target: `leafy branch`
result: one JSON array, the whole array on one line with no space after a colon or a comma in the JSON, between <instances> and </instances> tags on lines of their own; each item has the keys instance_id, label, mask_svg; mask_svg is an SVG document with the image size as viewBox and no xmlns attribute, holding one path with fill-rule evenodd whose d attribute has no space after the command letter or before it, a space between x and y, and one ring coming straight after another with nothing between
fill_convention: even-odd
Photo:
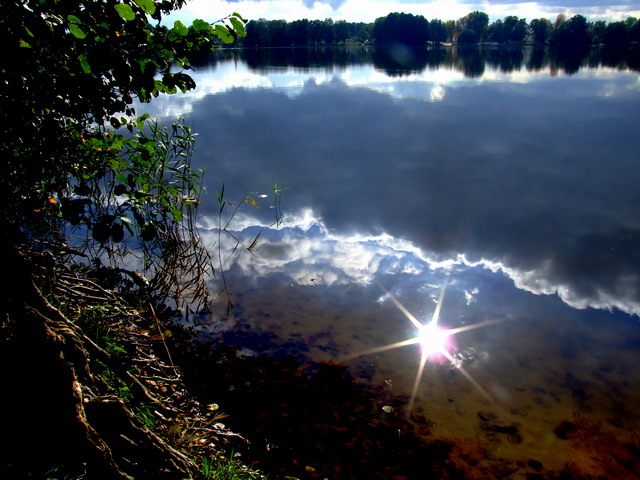
<instances>
[{"instance_id":1,"label":"leafy branch","mask_svg":"<svg viewBox=\"0 0 640 480\"><path fill-rule=\"evenodd\" d=\"M186 0L106 0L98 2L43 0L9 0L0 11L0 19L7 28L1 33L7 61L0 69L0 126L4 133L0 151L0 227L5 237L42 245L52 241L84 247L84 253L97 263L139 259L144 270L156 272L150 285L171 296L187 295L206 302L204 277L213 274L209 254L199 238L194 220L202 187L202 172L190 169L195 135L181 120L167 129L145 114L136 116L134 101L147 102L160 94L194 89L195 83L187 73L192 58L245 35L246 20L236 12L212 23L196 19L189 27L177 20L170 28L160 24L164 16L183 6Z\"/></svg>"}]
</instances>

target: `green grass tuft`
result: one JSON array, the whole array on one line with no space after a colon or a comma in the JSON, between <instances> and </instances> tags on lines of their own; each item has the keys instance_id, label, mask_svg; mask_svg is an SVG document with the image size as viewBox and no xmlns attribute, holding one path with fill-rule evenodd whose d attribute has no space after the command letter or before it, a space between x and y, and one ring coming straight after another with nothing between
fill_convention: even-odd
<instances>
[{"instance_id":1,"label":"green grass tuft","mask_svg":"<svg viewBox=\"0 0 640 480\"><path fill-rule=\"evenodd\" d=\"M228 458L221 456L204 457L201 466L201 473L197 480L268 480L267 476L246 466L236 459L233 453Z\"/></svg>"}]
</instances>

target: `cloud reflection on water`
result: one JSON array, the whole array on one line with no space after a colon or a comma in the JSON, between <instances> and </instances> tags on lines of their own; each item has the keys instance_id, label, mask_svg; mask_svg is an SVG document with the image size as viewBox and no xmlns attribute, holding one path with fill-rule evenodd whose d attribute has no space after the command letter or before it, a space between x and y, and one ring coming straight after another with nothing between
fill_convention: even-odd
<instances>
[{"instance_id":1,"label":"cloud reflection on water","mask_svg":"<svg viewBox=\"0 0 640 480\"><path fill-rule=\"evenodd\" d=\"M367 64L332 68L246 70L246 64L227 62L199 78L200 90L170 108L189 110L188 120L200 135L194 165L207 168L205 183L211 193L224 182L226 199L238 201L250 192L264 205L257 211L246 203L229 225L234 235L248 244L263 229L255 255L235 253L224 264L235 307L228 319L199 327L203 339L237 346L238 355L292 355L317 361L341 359L362 352L377 352L350 360L348 372L358 379L393 390L393 397L415 399L416 412L435 420L432 434L459 437L478 436L478 414L490 408L507 424L517 422L525 442L516 449L528 458L564 459L558 444L545 443L546 435L576 410L590 411L605 421L623 416L626 430L637 431L636 399L639 334L636 320L611 309L640 315L640 171L636 166L640 145L640 85L637 74L604 68L581 71L571 77L519 70L507 73L487 68L481 77L467 78L461 71L438 69L393 78ZM386 288L421 322L432 316L445 277L449 286L441 315L443 327L457 330L451 363L427 364L418 389L420 353L416 345L380 353L380 347L412 339L416 331L378 286ZM203 196L199 219L206 244L214 246L218 241L216 196ZM287 187L282 196L285 224L273 228L274 212L263 197L273 182ZM462 366L481 391L455 372ZM233 250L233 238L222 235L224 251Z\"/></svg>"},{"instance_id":2,"label":"cloud reflection on water","mask_svg":"<svg viewBox=\"0 0 640 480\"><path fill-rule=\"evenodd\" d=\"M261 259L242 266L246 269L289 268L295 281L303 282L313 261L314 276L326 282L367 282L389 269L407 268L419 272L437 265L478 266L508 275L519 288L538 294L556 294L573 307L615 308L640 315L640 195L637 162L640 140L636 130L640 120L639 75L607 68L580 71L573 76L551 77L548 72L487 69L481 78L467 78L458 70L439 68L393 78L367 64L330 68L250 70L243 62L222 62L196 79L200 87L190 96L171 98L171 111L191 110L187 118L200 135L195 165L209 170L205 182L212 191L224 181L229 195L238 197L276 182L289 187L282 200L286 209L295 213L280 242L263 238ZM215 211L214 201L204 201L203 215ZM298 226L296 214L315 228ZM151 106L163 110L167 106L154 102Z\"/></svg>"},{"instance_id":3,"label":"cloud reflection on water","mask_svg":"<svg viewBox=\"0 0 640 480\"><path fill-rule=\"evenodd\" d=\"M329 287L355 285L366 287L376 283L386 276L398 275L419 277L428 281L436 270L444 272L456 271L462 274L465 270L481 268L504 275L512 280L517 288L539 295L557 295L570 306L579 309L591 308L610 309L617 308L625 312L639 314L640 306L633 295L629 298L615 297L605 291L597 291L597 296L584 296L570 283L554 283L554 268L550 261L537 269L527 270L515 268L491 259L470 260L462 253L446 258L436 252L424 250L409 240L394 237L386 233L367 235L358 233L346 234L329 230L320 218L316 217L312 210L306 209L296 214L287 215L285 226L275 230L272 226L257 218L240 214L235 219L234 236L249 244L259 228L263 229L259 246L252 255L239 255L231 258L231 263L235 264L244 278L259 278L277 274L282 275L296 285L324 285ZM204 217L201 226L205 244L214 245L218 242L218 233L214 221ZM472 303L479 291L477 286L473 286L463 292L468 304ZM236 241L226 238L226 250L232 250Z\"/></svg>"}]
</instances>

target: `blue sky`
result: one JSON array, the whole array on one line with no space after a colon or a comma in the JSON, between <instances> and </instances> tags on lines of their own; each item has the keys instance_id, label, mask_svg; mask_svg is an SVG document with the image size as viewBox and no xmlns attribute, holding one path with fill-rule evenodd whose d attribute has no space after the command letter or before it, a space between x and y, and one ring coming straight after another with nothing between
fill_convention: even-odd
<instances>
[{"instance_id":1,"label":"blue sky","mask_svg":"<svg viewBox=\"0 0 640 480\"><path fill-rule=\"evenodd\" d=\"M179 19L189 23L197 17L212 21L234 12L238 12L248 19L283 19L289 21L305 18L310 19L327 19L370 22L391 12L404 12L422 15L429 19L437 18L443 20L457 19L474 10L486 12L492 21L510 15L515 15L529 20L543 17L552 20L561 12L568 15L581 14L592 20L604 19L608 21L624 19L630 16L640 17L640 0L542 0L538 1L480 0L329 0L190 0L182 10L172 15L169 20Z\"/></svg>"}]
</instances>

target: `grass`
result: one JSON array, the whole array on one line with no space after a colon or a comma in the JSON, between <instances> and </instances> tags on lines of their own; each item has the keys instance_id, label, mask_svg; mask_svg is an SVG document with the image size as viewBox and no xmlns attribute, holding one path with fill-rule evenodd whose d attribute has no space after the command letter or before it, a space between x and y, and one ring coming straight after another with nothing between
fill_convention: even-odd
<instances>
[{"instance_id":1,"label":"grass","mask_svg":"<svg viewBox=\"0 0 640 480\"><path fill-rule=\"evenodd\" d=\"M251 469L243 464L231 453L228 458L221 455L215 455L203 458L201 463L200 472L194 476L194 480L269 480L268 476L264 474ZM66 468L62 465L46 471L42 478L46 480L61 480L65 478L70 478L66 474L59 476ZM299 480L292 477L286 477L295 480Z\"/></svg>"},{"instance_id":2,"label":"grass","mask_svg":"<svg viewBox=\"0 0 640 480\"><path fill-rule=\"evenodd\" d=\"M268 477L261 473L249 468L236 459L232 452L229 458L218 456L207 457L203 458L201 466L201 473L197 480L268 480Z\"/></svg>"}]
</instances>

